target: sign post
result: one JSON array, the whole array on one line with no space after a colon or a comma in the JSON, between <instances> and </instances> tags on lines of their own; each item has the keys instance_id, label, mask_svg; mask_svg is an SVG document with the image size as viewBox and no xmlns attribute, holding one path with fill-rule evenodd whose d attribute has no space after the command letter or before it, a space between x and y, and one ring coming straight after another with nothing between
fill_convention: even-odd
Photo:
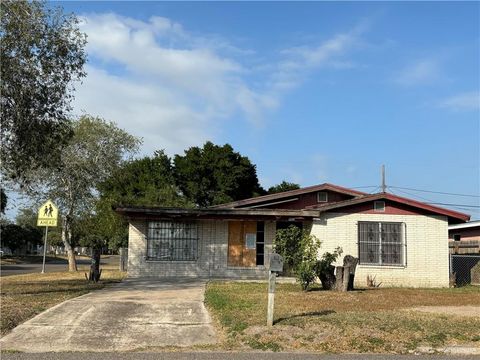
<instances>
[{"instance_id":1,"label":"sign post","mask_svg":"<svg viewBox=\"0 0 480 360\"><path fill-rule=\"evenodd\" d=\"M275 280L276 282L276 272L280 272L283 271L283 258L279 254L271 253L269 259L269 272L268 295L267 320L267 326L273 326L274 310Z\"/></svg>"},{"instance_id":2,"label":"sign post","mask_svg":"<svg viewBox=\"0 0 480 360\"><path fill-rule=\"evenodd\" d=\"M45 273L45 266L46 252L48 232L48 226L55 227L57 226L58 213L58 209L50 199L40 207L38 211L37 226L44 226L45 228L44 244L43 251L43 258L42 269L41 273Z\"/></svg>"}]
</instances>

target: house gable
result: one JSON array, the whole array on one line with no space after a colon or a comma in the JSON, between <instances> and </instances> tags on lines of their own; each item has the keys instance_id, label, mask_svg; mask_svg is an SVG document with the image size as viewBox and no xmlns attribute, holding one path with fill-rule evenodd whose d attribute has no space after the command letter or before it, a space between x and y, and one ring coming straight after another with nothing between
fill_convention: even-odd
<instances>
[{"instance_id":1,"label":"house gable","mask_svg":"<svg viewBox=\"0 0 480 360\"><path fill-rule=\"evenodd\" d=\"M407 215L438 215L447 217L449 223L461 223L469 220L470 216L466 214L423 203L415 200L401 197L387 193L377 193L379 194L368 195L345 201L338 203L322 205L308 208L311 209L315 208L323 212L356 213L374 214ZM375 202L384 202L384 211L375 209Z\"/></svg>"},{"instance_id":2,"label":"house gable","mask_svg":"<svg viewBox=\"0 0 480 360\"><path fill-rule=\"evenodd\" d=\"M313 186L284 192L251 198L214 206L211 208L254 208L277 209L282 209L299 210L314 207L320 204L329 204L353 199L365 195L365 193L326 183L319 185ZM324 198L319 199L319 193L325 193ZM325 200L326 197L326 201L318 201Z\"/></svg>"}]
</instances>

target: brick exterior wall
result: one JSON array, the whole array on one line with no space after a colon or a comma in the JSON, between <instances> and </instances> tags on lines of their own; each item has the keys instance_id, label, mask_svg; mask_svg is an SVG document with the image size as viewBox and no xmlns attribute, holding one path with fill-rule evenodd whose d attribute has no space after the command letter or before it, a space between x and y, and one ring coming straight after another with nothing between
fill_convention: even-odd
<instances>
[{"instance_id":1,"label":"brick exterior wall","mask_svg":"<svg viewBox=\"0 0 480 360\"><path fill-rule=\"evenodd\" d=\"M376 276L377 283L381 282L383 286L430 287L449 287L449 251L446 239L448 232L448 222L446 217L440 216L409 215L365 214L323 213L321 218L313 221L311 233L320 239L322 243L320 253L331 252L338 246L342 247L343 251L342 257L347 254L358 257L358 233L357 222L364 221L404 222L406 229L406 263L405 267L360 265L357 267L355 281L357 286L366 286L366 275ZM339 261L338 265L342 265Z\"/></svg>"},{"instance_id":2,"label":"brick exterior wall","mask_svg":"<svg viewBox=\"0 0 480 360\"><path fill-rule=\"evenodd\" d=\"M199 238L198 243L198 259L194 261L160 261L146 260L147 239L146 241L147 227L147 221L131 219L129 226L128 276L136 278L141 277L191 277L214 278L265 278L268 270L264 265L250 268L232 267L227 266L228 242L228 221L210 220L204 220L198 221ZM272 245L275 234L275 222L265 221L265 264L268 264L268 257L272 250Z\"/></svg>"},{"instance_id":3,"label":"brick exterior wall","mask_svg":"<svg viewBox=\"0 0 480 360\"><path fill-rule=\"evenodd\" d=\"M358 235L357 222L365 221L404 222L406 231L406 254L404 267L359 265L356 274L356 286L366 286L366 275L376 276L377 283L382 281L382 286L429 287L449 287L449 251L446 239L448 232L447 218L442 216L370 214L354 214L328 213L312 222L304 222L304 228L320 239L322 243L319 256L326 251L332 252L339 245L343 250L342 258L348 254L358 257ZM265 278L268 270L266 266L247 268L227 266L228 242L228 221L216 220L203 220L198 222L199 228L198 257L197 261L149 261L145 260L146 250L146 230L147 222L143 220L130 220L129 232L128 277L191 277L252 279ZM265 221L265 264L268 264L268 257L271 252L276 229L275 221Z\"/></svg>"}]
</instances>

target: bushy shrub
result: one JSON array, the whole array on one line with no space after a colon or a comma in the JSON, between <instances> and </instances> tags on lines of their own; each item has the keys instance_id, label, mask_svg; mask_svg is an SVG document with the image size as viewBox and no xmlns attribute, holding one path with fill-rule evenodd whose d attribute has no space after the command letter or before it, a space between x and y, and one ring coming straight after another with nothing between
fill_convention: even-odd
<instances>
[{"instance_id":1,"label":"bushy shrub","mask_svg":"<svg viewBox=\"0 0 480 360\"><path fill-rule=\"evenodd\" d=\"M314 283L316 276L314 266L316 265L313 263L305 262L301 262L296 269L296 276L301 286L304 291L308 290L309 286Z\"/></svg>"},{"instance_id":2,"label":"bushy shrub","mask_svg":"<svg viewBox=\"0 0 480 360\"><path fill-rule=\"evenodd\" d=\"M287 267L291 268L301 285L303 290L307 290L310 285L314 282L316 275L317 254L320 247L320 242L316 237L301 229L292 225L286 229L278 230L276 236L274 244L274 250L284 258L284 263Z\"/></svg>"},{"instance_id":3,"label":"bushy shrub","mask_svg":"<svg viewBox=\"0 0 480 360\"><path fill-rule=\"evenodd\" d=\"M297 265L301 262L301 257L300 240L302 237L302 229L296 226L292 225L285 229L277 230L276 235L274 242L274 251L282 256L284 260L284 274L287 273L287 274L291 271L295 274L295 269Z\"/></svg>"}]
</instances>

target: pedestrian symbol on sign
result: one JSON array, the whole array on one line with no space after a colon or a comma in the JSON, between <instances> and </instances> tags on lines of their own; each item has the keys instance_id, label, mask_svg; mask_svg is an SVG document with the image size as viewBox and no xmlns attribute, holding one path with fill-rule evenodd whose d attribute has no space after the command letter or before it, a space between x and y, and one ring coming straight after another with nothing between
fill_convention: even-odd
<instances>
[{"instance_id":1,"label":"pedestrian symbol on sign","mask_svg":"<svg viewBox=\"0 0 480 360\"><path fill-rule=\"evenodd\" d=\"M43 252L43 258L42 273L46 272L45 271L45 262L47 243L48 227L57 227L58 209L49 199L47 202L40 207L38 211L37 226L41 226L45 227L44 247Z\"/></svg>"},{"instance_id":2,"label":"pedestrian symbol on sign","mask_svg":"<svg viewBox=\"0 0 480 360\"><path fill-rule=\"evenodd\" d=\"M53 227L57 226L58 212L58 210L56 206L49 200L39 208L37 223L37 226L44 226Z\"/></svg>"}]
</instances>

